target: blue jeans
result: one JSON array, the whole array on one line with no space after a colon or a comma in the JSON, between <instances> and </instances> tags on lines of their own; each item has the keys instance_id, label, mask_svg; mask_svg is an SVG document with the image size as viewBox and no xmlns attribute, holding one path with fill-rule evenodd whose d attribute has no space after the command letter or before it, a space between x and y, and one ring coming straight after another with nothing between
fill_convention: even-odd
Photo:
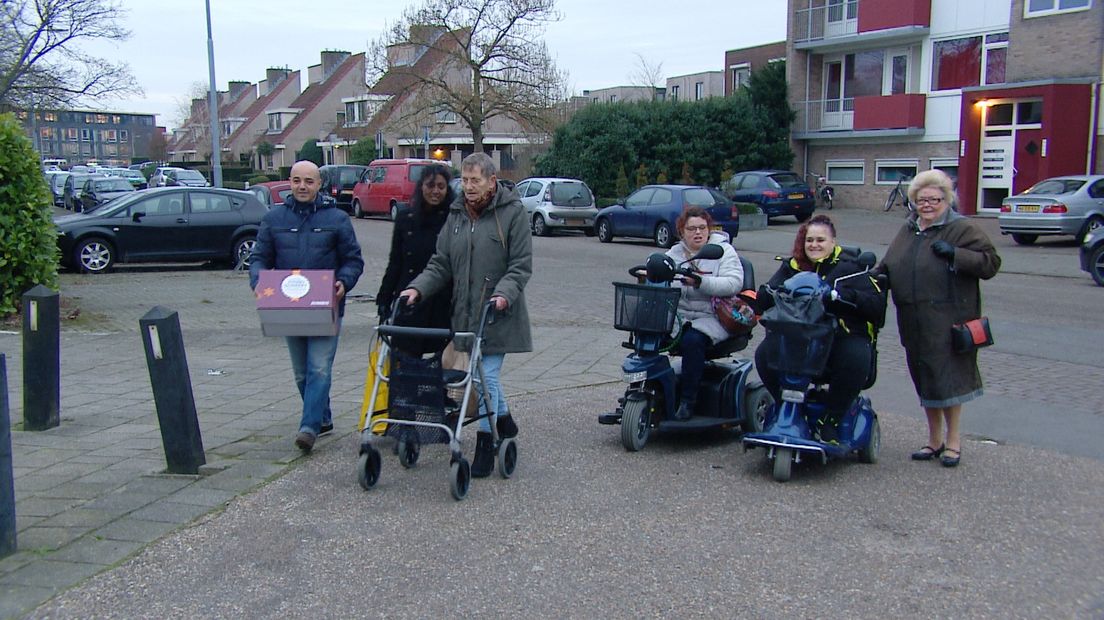
<instances>
[{"instance_id":1,"label":"blue jeans","mask_svg":"<svg viewBox=\"0 0 1104 620\"><path fill-rule=\"evenodd\" d=\"M332 365L336 353L339 337L335 336L286 337L295 381L303 402L300 432L308 432L318 435L323 424L332 424L332 414L329 397L332 378Z\"/></svg>"},{"instance_id":2,"label":"blue jeans","mask_svg":"<svg viewBox=\"0 0 1104 620\"><path fill-rule=\"evenodd\" d=\"M505 355L498 354L496 355L483 355L482 360L483 376L492 407L499 416L504 416L509 412L505 397L500 384L499 379ZM480 419L480 432L491 432L490 417ZM480 416L487 413L486 405L480 392L479 405Z\"/></svg>"}]
</instances>

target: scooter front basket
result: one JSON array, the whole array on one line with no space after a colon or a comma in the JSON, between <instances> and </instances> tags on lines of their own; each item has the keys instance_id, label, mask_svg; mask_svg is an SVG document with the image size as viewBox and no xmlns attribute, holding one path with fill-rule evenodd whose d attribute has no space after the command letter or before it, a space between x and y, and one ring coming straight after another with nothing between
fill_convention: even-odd
<instances>
[{"instance_id":1,"label":"scooter front basket","mask_svg":"<svg viewBox=\"0 0 1104 620\"><path fill-rule=\"evenodd\" d=\"M830 323L806 323L764 320L762 324L766 327L767 333L764 343L773 345L778 354L767 362L767 367L785 374L804 376L811 379L819 376L823 373L828 360L835 333L835 326Z\"/></svg>"},{"instance_id":2,"label":"scooter front basket","mask_svg":"<svg viewBox=\"0 0 1104 620\"><path fill-rule=\"evenodd\" d=\"M670 333L674 326L678 304L681 294L681 289L673 287L614 282L615 292L615 308L614 327L619 330L639 333L660 334Z\"/></svg>"}]
</instances>

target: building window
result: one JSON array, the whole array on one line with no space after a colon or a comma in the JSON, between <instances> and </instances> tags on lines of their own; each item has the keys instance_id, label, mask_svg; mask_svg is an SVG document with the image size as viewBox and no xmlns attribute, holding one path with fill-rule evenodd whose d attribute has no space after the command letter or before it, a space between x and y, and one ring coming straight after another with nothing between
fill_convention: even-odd
<instances>
[{"instance_id":1,"label":"building window","mask_svg":"<svg viewBox=\"0 0 1104 620\"><path fill-rule=\"evenodd\" d=\"M947 90L986 84L1004 83L1005 77L1005 64L1008 42L1008 32L987 35L933 42L932 91Z\"/></svg>"},{"instance_id":2,"label":"building window","mask_svg":"<svg viewBox=\"0 0 1104 620\"><path fill-rule=\"evenodd\" d=\"M43 115L43 120L46 122L56 122L58 119L57 114L53 112L44 112Z\"/></svg>"},{"instance_id":3,"label":"building window","mask_svg":"<svg viewBox=\"0 0 1104 620\"><path fill-rule=\"evenodd\" d=\"M444 124L453 124L457 123L457 114L451 110L443 109L437 111L435 117L437 123Z\"/></svg>"},{"instance_id":4,"label":"building window","mask_svg":"<svg viewBox=\"0 0 1104 620\"><path fill-rule=\"evenodd\" d=\"M938 170L942 171L948 175L957 188L958 172L959 167L957 159L951 158L932 158L930 161L930 168L934 170Z\"/></svg>"},{"instance_id":5,"label":"building window","mask_svg":"<svg viewBox=\"0 0 1104 620\"><path fill-rule=\"evenodd\" d=\"M66 128L66 141L74 142L78 142L78 130L75 128Z\"/></svg>"},{"instance_id":6,"label":"building window","mask_svg":"<svg viewBox=\"0 0 1104 620\"><path fill-rule=\"evenodd\" d=\"M100 135L101 141L106 142L113 143L117 141L117 130L101 130Z\"/></svg>"},{"instance_id":7,"label":"building window","mask_svg":"<svg viewBox=\"0 0 1104 620\"><path fill-rule=\"evenodd\" d=\"M825 163L826 170L825 175L829 183L843 185L862 185L865 181L865 171L864 162L860 160L839 160L835 161L829 161Z\"/></svg>"},{"instance_id":8,"label":"building window","mask_svg":"<svg viewBox=\"0 0 1104 620\"><path fill-rule=\"evenodd\" d=\"M732 79L732 91L734 92L744 86L749 84L751 72L751 68L749 63L741 63L730 67Z\"/></svg>"},{"instance_id":9,"label":"building window","mask_svg":"<svg viewBox=\"0 0 1104 620\"><path fill-rule=\"evenodd\" d=\"M695 101L703 100L704 96L704 82L695 82Z\"/></svg>"},{"instance_id":10,"label":"building window","mask_svg":"<svg viewBox=\"0 0 1104 620\"><path fill-rule=\"evenodd\" d=\"M875 184L880 185L887 185L896 184L900 179L908 180L912 179L917 174L918 168L918 162L915 160L878 160L876 163L876 173Z\"/></svg>"},{"instance_id":11,"label":"building window","mask_svg":"<svg viewBox=\"0 0 1104 620\"><path fill-rule=\"evenodd\" d=\"M53 135L53 129L49 127L43 127L39 129L40 133L40 139L48 141L52 139Z\"/></svg>"},{"instance_id":12,"label":"building window","mask_svg":"<svg viewBox=\"0 0 1104 620\"><path fill-rule=\"evenodd\" d=\"M282 131L282 119L280 113L268 114L268 131Z\"/></svg>"},{"instance_id":13,"label":"building window","mask_svg":"<svg viewBox=\"0 0 1104 620\"><path fill-rule=\"evenodd\" d=\"M87 142L91 141L91 130L83 127L80 131L80 142Z\"/></svg>"},{"instance_id":14,"label":"building window","mask_svg":"<svg viewBox=\"0 0 1104 620\"><path fill-rule=\"evenodd\" d=\"M1085 10L1091 8L1092 0L1028 0L1025 4L1025 17L1035 17L1059 13Z\"/></svg>"},{"instance_id":15,"label":"building window","mask_svg":"<svg viewBox=\"0 0 1104 620\"><path fill-rule=\"evenodd\" d=\"M671 88L671 101L678 101L679 97L680 85L673 85Z\"/></svg>"}]
</instances>

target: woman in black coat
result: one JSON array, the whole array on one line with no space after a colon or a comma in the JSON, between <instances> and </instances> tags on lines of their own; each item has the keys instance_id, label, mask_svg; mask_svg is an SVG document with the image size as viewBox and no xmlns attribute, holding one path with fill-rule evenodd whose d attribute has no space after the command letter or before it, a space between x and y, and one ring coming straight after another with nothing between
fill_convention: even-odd
<instances>
[{"instance_id":1,"label":"woman in black coat","mask_svg":"<svg viewBox=\"0 0 1104 620\"><path fill-rule=\"evenodd\" d=\"M446 219L455 195L449 183L452 177L450 169L442 164L433 164L424 169L410 207L399 211L394 226L388 264L376 297L381 318L388 316L396 296L424 269L435 250L437 237ZM402 309L402 315L395 319L398 324L421 327L450 328L451 297L447 292L436 295L409 309ZM401 348L417 354L438 349L433 342L395 343Z\"/></svg>"},{"instance_id":2,"label":"woman in black coat","mask_svg":"<svg viewBox=\"0 0 1104 620\"><path fill-rule=\"evenodd\" d=\"M760 288L755 304L757 312L762 313L775 304L769 289L776 289L790 277L802 271L814 272L829 284L835 286L840 301L829 301L827 310L837 317L836 331L825 372L828 379L827 414L821 418L817 433L821 440L827 442L837 441L837 426L868 379L873 352L872 343L875 325L881 322L885 312L886 300L875 279L868 275L851 277L836 284L837 279L862 272L863 268L836 243L836 231L832 221L827 215L816 215L799 228L795 241L792 258L784 263L765 286ZM761 379L777 401L781 399L779 373L768 366L779 353L776 340L766 337L755 353L756 367Z\"/></svg>"}]
</instances>

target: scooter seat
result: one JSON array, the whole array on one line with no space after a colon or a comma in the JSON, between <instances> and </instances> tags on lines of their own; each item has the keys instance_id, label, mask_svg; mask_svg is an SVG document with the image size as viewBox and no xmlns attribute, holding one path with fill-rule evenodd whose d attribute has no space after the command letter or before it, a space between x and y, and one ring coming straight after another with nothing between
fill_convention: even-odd
<instances>
[{"instance_id":1,"label":"scooter seat","mask_svg":"<svg viewBox=\"0 0 1104 620\"><path fill-rule=\"evenodd\" d=\"M709 347L706 351L706 359L710 360L728 357L735 353L746 349L751 339L750 333L737 336L733 336Z\"/></svg>"}]
</instances>

